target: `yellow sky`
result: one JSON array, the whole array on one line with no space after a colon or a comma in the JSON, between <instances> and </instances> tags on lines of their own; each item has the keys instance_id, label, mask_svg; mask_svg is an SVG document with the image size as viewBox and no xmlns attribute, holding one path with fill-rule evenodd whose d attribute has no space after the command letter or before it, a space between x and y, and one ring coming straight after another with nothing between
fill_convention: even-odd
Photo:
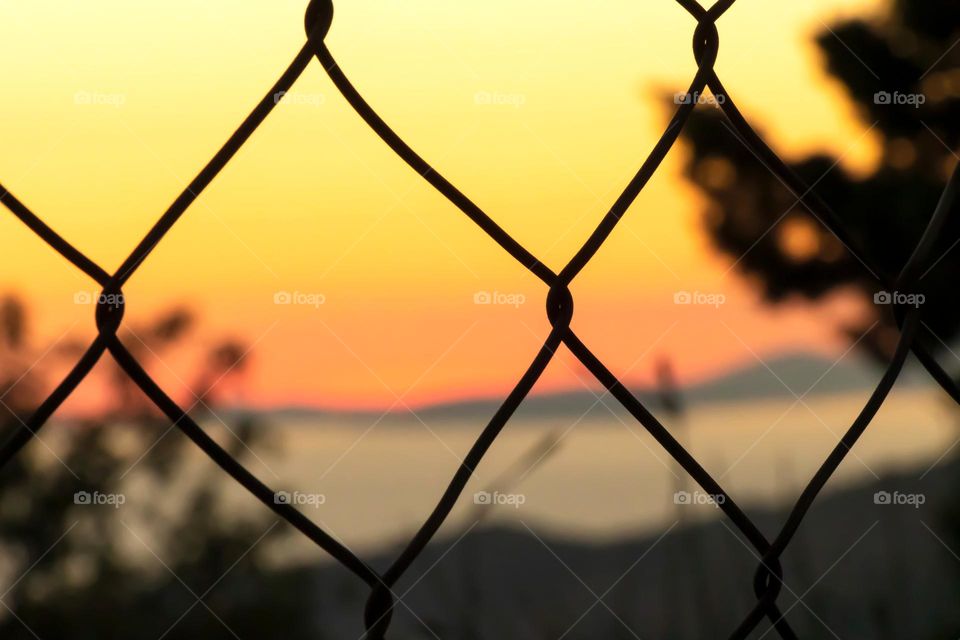
<instances>
[{"instance_id":1,"label":"yellow sky","mask_svg":"<svg viewBox=\"0 0 960 640\"><path fill-rule=\"evenodd\" d=\"M342 101L315 62L284 102L171 232L126 287L129 319L184 301L201 311L208 335L228 333L252 342L254 401L377 406L500 392L514 384L546 333L543 287L391 153ZM660 96L684 89L695 70L690 44L694 20L668 0L644 1L483 3L355 1L339 3L328 45L356 86L409 143L555 271L570 258L642 162L669 118ZM304 2L167 1L158 2L7 0L0 4L0 42L6 97L0 104L0 180L56 229L108 270L114 269L276 79L302 44ZM699 224L701 201L678 177L682 149L673 152L595 260L574 283L577 330L613 370L644 381L656 355L669 353L687 379L790 348L836 352L836 308L767 310L724 259L712 254ZM824 73L809 39L841 15L870 15L874 0L825 0L791 4L741 0L722 18L719 73L743 110L788 154L827 149L855 168L870 164L875 142ZM74 292L94 290L90 283L7 214L0 216L0 289L18 291L31 302L41 335L52 341L70 326L73 335L92 336L92 308L74 305ZM541 389L577 386L584 375L566 356L548 369ZM673 305L676 290L722 292L729 300L720 310ZM473 304L477 291L523 294L527 302L519 307ZM321 306L273 304L278 290L323 295ZM171 363L163 375L173 391L189 374Z\"/></svg>"}]
</instances>

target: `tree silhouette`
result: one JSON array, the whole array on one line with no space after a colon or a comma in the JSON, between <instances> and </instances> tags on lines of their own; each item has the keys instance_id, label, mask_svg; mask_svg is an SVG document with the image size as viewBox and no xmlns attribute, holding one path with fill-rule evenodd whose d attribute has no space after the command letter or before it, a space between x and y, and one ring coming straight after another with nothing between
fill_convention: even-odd
<instances>
[{"instance_id":1,"label":"tree silhouette","mask_svg":"<svg viewBox=\"0 0 960 640\"><path fill-rule=\"evenodd\" d=\"M815 38L829 74L841 83L863 121L881 139L882 155L874 172L862 178L845 171L839 158L817 155L793 159L787 163L843 220L857 246L845 248L738 139L718 110L698 109L683 135L692 152L683 173L709 198L703 221L715 246L736 261L738 271L759 283L766 299L774 305L796 295L813 300L837 290L851 290L867 300L872 313L859 324L841 328L857 339L878 319L881 328L868 334L861 343L878 355L889 355L895 334L889 305L875 304L884 287L860 261L881 265L886 273L898 274L920 238L958 156L953 151L960 143L960 5L944 0L924 1L892 0L881 20L848 20L830 26ZM950 275L960 266L960 249L953 248L960 236L960 220L953 215L933 254L938 260L921 281L918 293L925 296L923 319L935 335L924 336L931 348L940 349L960 330L960 308L952 302Z\"/></svg>"},{"instance_id":2,"label":"tree silhouette","mask_svg":"<svg viewBox=\"0 0 960 640\"><path fill-rule=\"evenodd\" d=\"M870 312L859 324L840 328L879 358L889 356L896 337L893 313L876 295L885 288L860 261L879 265L887 273L898 273L919 241L958 157L954 151L960 142L960 4L943 0L891 0L881 20L847 20L826 28L815 38L829 74L842 85L864 123L881 141L881 156L873 173L860 178L845 171L839 158L819 154L788 161L791 168L843 221L857 246L846 247L743 145L718 110L699 109L683 135L693 151L683 171L708 199L703 218L711 240L719 250L737 261L737 270L759 284L766 299L774 305L796 295L814 301L833 291L852 291L867 301ZM955 209L933 253L935 261L920 281L919 294L924 296L922 318L929 331L920 336L932 350L941 351L960 333L960 306L954 304L955 286L951 277L960 267L960 217ZM953 509L943 516L954 541L960 540L960 510ZM957 629L948 629L940 638L957 638ZM877 320L881 329L863 334Z\"/></svg>"},{"instance_id":3,"label":"tree silhouette","mask_svg":"<svg viewBox=\"0 0 960 640\"><path fill-rule=\"evenodd\" d=\"M291 571L274 569L263 557L268 544L286 531L268 511L252 509L239 514L224 505L222 493L229 480L215 465L190 465L184 456L193 445L164 419L110 360L99 373L106 379L106 396L114 400L103 415L53 424L2 470L0 482L0 638L73 638L81 640L196 638L274 637L277 621L283 621L284 638L317 638L311 599ZM10 296L0 298L0 438L19 428L49 390L52 373L75 360L83 345L67 341L48 351L33 345L25 304ZM228 379L242 375L247 350L235 340L222 340L203 350L186 405L195 419L209 418ZM181 344L196 320L188 310L178 308L161 315L156 321L131 324L123 341L147 367ZM245 458L257 432L249 420L235 419L223 441L234 458ZM85 503L78 495L95 492L124 499L123 505Z\"/></svg>"}]
</instances>

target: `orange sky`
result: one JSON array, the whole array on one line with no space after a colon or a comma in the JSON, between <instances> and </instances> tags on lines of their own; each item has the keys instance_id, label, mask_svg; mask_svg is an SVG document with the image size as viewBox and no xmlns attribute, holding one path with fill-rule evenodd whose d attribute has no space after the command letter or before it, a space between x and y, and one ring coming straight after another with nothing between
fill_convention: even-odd
<instances>
[{"instance_id":1,"label":"orange sky","mask_svg":"<svg viewBox=\"0 0 960 640\"><path fill-rule=\"evenodd\" d=\"M204 329L191 338L201 345L217 334L241 337L252 345L249 399L259 404L300 403L377 407L504 392L516 382L547 332L541 285L394 156L340 99L315 63L232 163L193 206L126 287L129 319L185 302L202 314ZM659 95L684 89L695 70L689 43L695 22L674 2L599 2L450 3L433 0L339 4L328 44L358 88L407 141L555 271L571 257L650 151L668 117ZM283 70L301 44L303 2L237 3L223 1L144 3L97 0L80 4L21 0L0 4L0 43L7 99L0 103L0 180L63 235L107 269L114 269ZM730 267L733 261L713 255L698 223L703 202L677 177L683 151L677 148L573 288L577 303L574 328L613 370L636 382L648 379L655 357L670 353L681 377L688 380L786 350L841 351L834 329L850 305L767 309ZM874 12L873 0L772 3L742 0L722 18L718 71L744 111L790 155L828 149L853 169L869 167L876 143L823 71L809 38L839 16ZM28 299L44 345L62 335L93 336L92 307L73 304L76 291L94 291L90 283L8 214L0 216L0 287ZM548 370L538 390L578 387L587 376L564 354ZM672 296L680 290L721 293L728 299L720 309L674 305ZM175 394L190 365L173 360L152 367ZM476 292L522 294L520 306L473 304ZM273 304L278 291L323 296L319 306ZM84 387L75 402L92 401L95 389Z\"/></svg>"}]
</instances>

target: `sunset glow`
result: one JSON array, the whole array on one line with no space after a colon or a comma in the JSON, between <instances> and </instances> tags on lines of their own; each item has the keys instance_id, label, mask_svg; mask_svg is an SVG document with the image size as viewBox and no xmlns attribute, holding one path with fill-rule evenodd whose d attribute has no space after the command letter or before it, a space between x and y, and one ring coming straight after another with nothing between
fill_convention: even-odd
<instances>
[{"instance_id":1,"label":"sunset glow","mask_svg":"<svg viewBox=\"0 0 960 640\"><path fill-rule=\"evenodd\" d=\"M202 328L190 338L204 345L212 336L235 335L250 346L251 369L243 400L259 406L402 407L460 398L503 394L514 385L548 333L544 287L390 152L349 108L315 62L248 144L183 217L125 288L131 322L180 303L197 310ZM685 89L696 68L690 48L691 18L676 3L616 0L591 4L547 1L462 3L418 1L340 3L328 43L355 85L405 139L545 263L557 271L569 260L638 168L669 120L671 94ZM108 270L114 269L274 82L303 43L302 2L237 3L218 0L144 5L110 0L70 4L39 1L0 3L0 46L8 98L0 104L0 181L66 238ZM800 351L839 354L846 346L836 327L858 309L842 296L816 308L797 302L771 311L732 265L710 247L702 223L705 204L678 174L684 148L678 145L599 254L572 286L577 302L573 326L586 343L626 380L649 382L656 357L669 353L682 380L695 380L773 353ZM740 106L788 155L827 149L852 170L868 168L877 154L875 139L822 70L810 38L838 15L871 15L871 0L820 0L806 3L743 3L724 15L718 71ZM29 303L38 343L47 346L65 335L93 339L93 307L77 303L77 294L98 288L8 214L0 215L0 292L16 292ZM574 360L561 355L545 373L537 391L597 386ZM150 369L175 394L190 366L173 359ZM723 296L720 306L675 304L678 291ZM68 407L91 402L95 386L84 384ZM791 241L802 251L805 239L799 227Z\"/></svg>"}]
</instances>

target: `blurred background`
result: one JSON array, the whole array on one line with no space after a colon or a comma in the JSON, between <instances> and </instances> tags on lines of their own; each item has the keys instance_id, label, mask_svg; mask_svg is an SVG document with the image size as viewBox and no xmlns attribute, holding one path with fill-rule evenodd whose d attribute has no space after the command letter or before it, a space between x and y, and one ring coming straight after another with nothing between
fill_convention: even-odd
<instances>
[{"instance_id":1,"label":"blurred background","mask_svg":"<svg viewBox=\"0 0 960 640\"><path fill-rule=\"evenodd\" d=\"M721 19L717 72L738 106L769 143L846 222L859 247L854 254L825 229L734 134L707 93L672 151L598 255L572 285L577 334L656 414L772 539L794 501L866 402L898 337L886 290L864 262L896 273L914 249L957 159L960 133L960 8L946 1L826 0L781 5L740 0ZM315 62L127 284L123 341L171 396L259 477L377 568L385 567L428 515L473 442L530 363L549 331L543 286L389 151L348 107ZM8 638L263 638L361 638L365 587L223 475L105 358L25 452L0 473L0 626ZM701 638L727 636L751 609L755 553L714 504L567 351L561 351L488 454L435 542L401 582L392 638ZM660 137L697 67L690 45L696 21L672 2L490 3L359 1L339 5L327 43L358 89L408 142L548 266L559 271L585 240ZM12 1L0 3L0 44L9 99L0 102L0 181L40 217L108 271L113 271L272 84L303 44L303 3ZM912 359L891 396L818 501L784 558L782 609L802 638L955 638L960 632L960 531L957 409ZM18 430L94 338L98 288L7 212L0 229L0 428ZM920 281L926 342L949 372L958 372L960 310L951 302L960 230L954 215Z\"/></svg>"}]
</instances>

